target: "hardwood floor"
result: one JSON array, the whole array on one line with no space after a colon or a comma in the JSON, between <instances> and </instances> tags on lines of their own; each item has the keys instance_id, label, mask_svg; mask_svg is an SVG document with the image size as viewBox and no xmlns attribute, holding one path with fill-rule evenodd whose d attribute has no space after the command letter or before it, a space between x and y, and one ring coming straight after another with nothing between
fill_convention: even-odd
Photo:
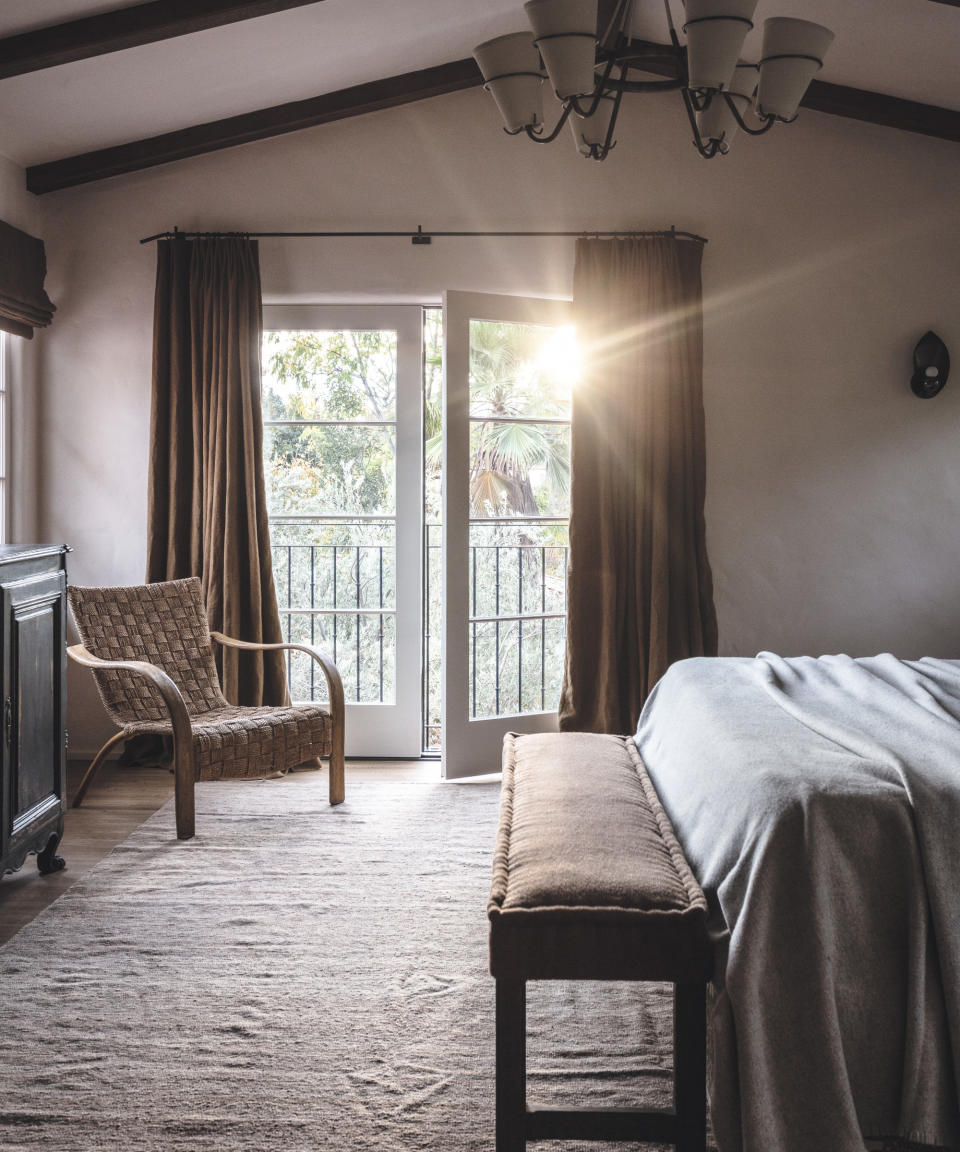
<instances>
[{"instance_id":1,"label":"hardwood floor","mask_svg":"<svg viewBox=\"0 0 960 1152\"><path fill-rule=\"evenodd\" d=\"M80 809L68 808L61 851L68 864L64 871L47 876L38 874L35 857L29 857L19 872L0 878L0 944L4 943L65 891L167 801L173 795L173 776L164 769L118 769L112 761L101 769ZM429 781L440 779L440 763L433 761L374 762L348 761L346 768L347 788L352 780ZM68 765L68 796L72 797L87 766L85 761L71 761ZM296 787L299 780L316 779L315 773L293 774L283 785Z\"/></svg>"}]
</instances>

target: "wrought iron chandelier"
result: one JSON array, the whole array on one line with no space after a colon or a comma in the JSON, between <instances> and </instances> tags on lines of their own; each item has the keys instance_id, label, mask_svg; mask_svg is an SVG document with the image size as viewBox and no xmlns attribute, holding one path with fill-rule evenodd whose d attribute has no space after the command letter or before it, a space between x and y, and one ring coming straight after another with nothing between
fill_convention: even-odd
<instances>
[{"instance_id":1,"label":"wrought iron chandelier","mask_svg":"<svg viewBox=\"0 0 960 1152\"><path fill-rule=\"evenodd\" d=\"M551 143L569 121L578 150L586 157L603 161L614 146L616 123L623 94L679 90L700 155L708 159L727 152L738 128L751 135L765 134L777 121L791 122L834 37L830 29L798 18L776 17L765 20L760 63L746 63L739 58L747 34L752 28L757 0L685 0L685 46L679 40L668 0L664 0L671 44L657 44L631 37L634 0L616 0L608 26L598 34L598 0L529 0L524 5L532 30L500 36L478 46L473 53L509 135L524 133L536 143ZM547 78L562 107L556 126L547 132L543 114L542 85ZM662 77L637 79L637 73Z\"/></svg>"}]
</instances>

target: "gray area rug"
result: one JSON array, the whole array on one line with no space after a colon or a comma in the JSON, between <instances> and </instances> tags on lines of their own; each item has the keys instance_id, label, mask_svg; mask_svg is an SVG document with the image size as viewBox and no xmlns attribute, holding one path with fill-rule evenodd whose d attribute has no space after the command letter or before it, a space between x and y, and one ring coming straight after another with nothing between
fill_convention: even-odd
<instances>
[{"instance_id":1,"label":"gray area rug","mask_svg":"<svg viewBox=\"0 0 960 1152\"><path fill-rule=\"evenodd\" d=\"M278 781L199 784L196 840L177 842L169 804L0 950L0 1148L14 1152L321 1150L493 1152L494 986L487 972L486 909L499 786L350 782L346 805L329 808L320 775ZM665 1107L670 1099L672 1002L668 986L538 984L530 989L529 1093L540 1101ZM541 1144L566 1151L599 1145Z\"/></svg>"}]
</instances>

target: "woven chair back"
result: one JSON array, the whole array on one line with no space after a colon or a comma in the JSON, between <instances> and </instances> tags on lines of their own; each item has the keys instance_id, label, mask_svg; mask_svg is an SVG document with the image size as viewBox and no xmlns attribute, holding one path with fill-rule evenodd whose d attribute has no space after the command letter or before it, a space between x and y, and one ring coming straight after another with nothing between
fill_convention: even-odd
<instances>
[{"instance_id":1,"label":"woven chair back","mask_svg":"<svg viewBox=\"0 0 960 1152\"><path fill-rule=\"evenodd\" d=\"M199 579L193 578L137 586L104 588L70 586L67 594L82 643L92 655L107 660L141 660L161 667L177 685L191 716L227 705L219 685ZM114 670L94 672L101 698L112 719L119 725L168 720L168 714L160 695L144 677Z\"/></svg>"}]
</instances>

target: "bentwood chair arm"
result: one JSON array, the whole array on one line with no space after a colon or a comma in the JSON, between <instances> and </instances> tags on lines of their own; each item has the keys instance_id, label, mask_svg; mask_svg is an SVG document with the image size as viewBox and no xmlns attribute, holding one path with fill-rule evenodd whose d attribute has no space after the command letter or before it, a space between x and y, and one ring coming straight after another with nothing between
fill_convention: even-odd
<instances>
[{"instance_id":1,"label":"bentwood chair arm","mask_svg":"<svg viewBox=\"0 0 960 1152\"><path fill-rule=\"evenodd\" d=\"M96 671L123 671L141 676L150 681L161 695L169 715L172 728L175 781L175 798L177 833L179 839L193 838L195 827L194 785L195 781L191 723L182 695L173 680L160 668L148 662L132 660L104 660L93 655L81 643L67 647L68 656L78 664ZM74 806L78 805L95 770L101 762L106 752L123 733L118 733L109 740L91 765L74 802Z\"/></svg>"},{"instance_id":2,"label":"bentwood chair arm","mask_svg":"<svg viewBox=\"0 0 960 1152\"><path fill-rule=\"evenodd\" d=\"M228 637L221 633L212 630L211 638L222 646L249 651L298 651L307 654L319 664L327 682L331 723L331 745L329 775L330 804L341 804L345 798L344 755L345 698L341 676L334 662L327 654L317 647L290 643L261 643L244 641Z\"/></svg>"}]
</instances>

